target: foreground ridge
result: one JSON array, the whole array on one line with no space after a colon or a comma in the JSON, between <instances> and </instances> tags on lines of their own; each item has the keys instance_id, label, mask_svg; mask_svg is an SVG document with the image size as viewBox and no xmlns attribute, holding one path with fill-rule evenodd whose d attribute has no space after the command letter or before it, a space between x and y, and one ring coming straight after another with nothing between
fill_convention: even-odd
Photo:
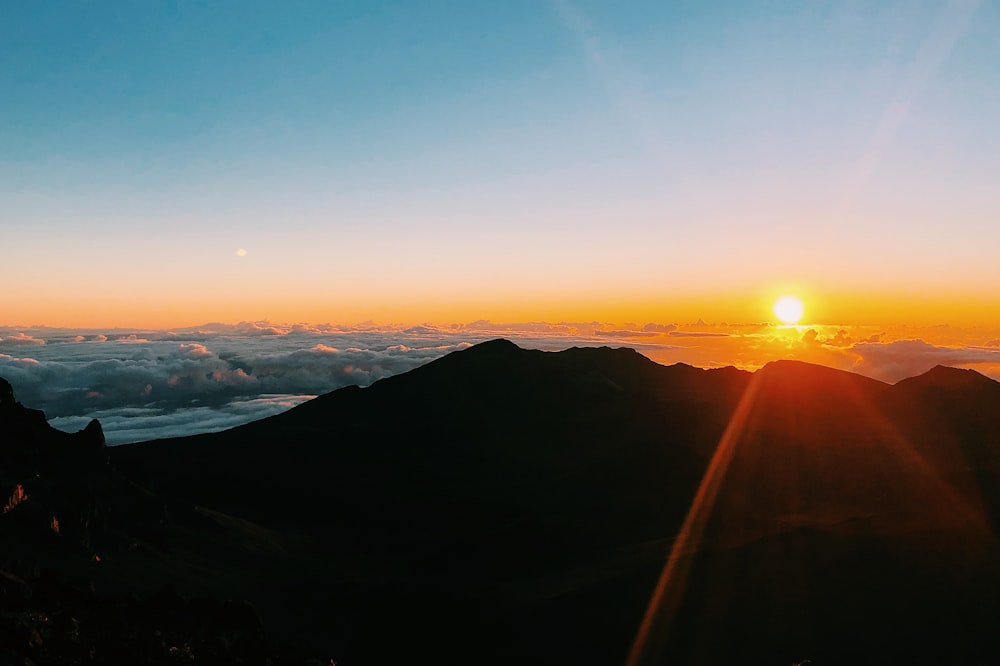
<instances>
[{"instance_id":1,"label":"foreground ridge","mask_svg":"<svg viewBox=\"0 0 1000 666\"><path fill-rule=\"evenodd\" d=\"M121 589L156 590L168 583L183 599L201 595L251 601L269 635L341 663L399 663L417 654L432 654L438 663L624 663L670 551L682 542L686 576L670 584L676 608L637 663L794 663L871 663L903 659L918 663L988 663L1000 648L994 629L1000 622L1000 401L994 381L945 368L894 386L842 371L796 362L775 362L757 372L661 365L627 349L577 348L545 353L498 340L468 348L370 386L333 391L279 415L224 432L106 449L104 467L159 504L164 519L152 536L134 537L135 527L121 528L127 548L102 552L101 571ZM715 486L698 539L676 538L706 478ZM725 434L730 447L726 466L711 466Z\"/></svg>"},{"instance_id":2,"label":"foreground ridge","mask_svg":"<svg viewBox=\"0 0 1000 666\"><path fill-rule=\"evenodd\" d=\"M188 662L237 664L306 663L266 643L257 612L246 603L225 601L202 595L192 598L179 596L167 580L159 581L160 590L153 592L146 581L127 574L138 552L166 554L175 542L169 531L166 503L110 466L101 426L95 419L78 433L66 433L50 427L41 411L26 408L15 399L12 385L0 377L0 498L5 502L0 513L0 662L16 664L134 663L165 664Z\"/></svg>"}]
</instances>

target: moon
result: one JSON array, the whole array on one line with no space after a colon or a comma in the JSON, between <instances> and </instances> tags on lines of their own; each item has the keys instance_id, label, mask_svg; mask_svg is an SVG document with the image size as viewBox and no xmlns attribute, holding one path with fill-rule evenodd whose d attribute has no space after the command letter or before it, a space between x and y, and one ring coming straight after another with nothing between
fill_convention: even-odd
<instances>
[{"instance_id":1,"label":"moon","mask_svg":"<svg viewBox=\"0 0 1000 666\"><path fill-rule=\"evenodd\" d=\"M244 257L248 254L246 249L241 247L236 250L235 254L240 257Z\"/></svg>"},{"instance_id":2,"label":"moon","mask_svg":"<svg viewBox=\"0 0 1000 666\"><path fill-rule=\"evenodd\" d=\"M778 299L773 306L773 311L780 321L787 325L793 325L798 323L801 319L804 313L804 306L801 300L794 296L786 295Z\"/></svg>"}]
</instances>

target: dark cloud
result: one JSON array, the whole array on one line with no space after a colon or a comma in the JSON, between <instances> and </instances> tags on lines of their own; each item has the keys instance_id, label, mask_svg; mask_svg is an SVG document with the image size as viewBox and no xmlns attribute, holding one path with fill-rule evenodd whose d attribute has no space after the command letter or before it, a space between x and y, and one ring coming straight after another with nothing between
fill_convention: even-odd
<instances>
[{"instance_id":1,"label":"dark cloud","mask_svg":"<svg viewBox=\"0 0 1000 666\"><path fill-rule=\"evenodd\" d=\"M489 331L497 333L521 333L567 335L577 335L581 330L599 328L600 324L596 322L584 323L572 323L564 322L558 323L536 322L500 323L485 320L479 320L464 325L461 329L471 331Z\"/></svg>"},{"instance_id":2,"label":"dark cloud","mask_svg":"<svg viewBox=\"0 0 1000 666\"><path fill-rule=\"evenodd\" d=\"M403 329L403 334L414 335L440 335L447 330L438 327L426 325L420 325Z\"/></svg>"},{"instance_id":3,"label":"dark cloud","mask_svg":"<svg viewBox=\"0 0 1000 666\"><path fill-rule=\"evenodd\" d=\"M191 329L176 329L170 333L182 335L194 332L210 336L225 335L246 337L269 336L284 336L294 331L296 326L275 326L266 320L257 322L242 321L236 324L226 324L215 322L210 323Z\"/></svg>"},{"instance_id":4,"label":"dark cloud","mask_svg":"<svg viewBox=\"0 0 1000 666\"><path fill-rule=\"evenodd\" d=\"M719 332L697 331L681 331L676 330L668 332L668 335L674 337L728 337L731 334Z\"/></svg>"},{"instance_id":5,"label":"dark cloud","mask_svg":"<svg viewBox=\"0 0 1000 666\"><path fill-rule=\"evenodd\" d=\"M833 337L822 341L823 344L835 347L848 347L854 342L844 329L840 329Z\"/></svg>"},{"instance_id":6,"label":"dark cloud","mask_svg":"<svg viewBox=\"0 0 1000 666\"><path fill-rule=\"evenodd\" d=\"M244 336L278 336L285 335L291 330L287 328L283 329L272 326L267 321L262 322L241 322L234 327L234 334Z\"/></svg>"},{"instance_id":7,"label":"dark cloud","mask_svg":"<svg viewBox=\"0 0 1000 666\"><path fill-rule=\"evenodd\" d=\"M667 324L647 323L642 330L648 332L658 332L665 333L673 331L679 328L674 324Z\"/></svg>"},{"instance_id":8,"label":"dark cloud","mask_svg":"<svg viewBox=\"0 0 1000 666\"><path fill-rule=\"evenodd\" d=\"M133 333L129 334L112 335L108 337L108 340L120 343L142 344L149 343L152 339Z\"/></svg>"},{"instance_id":9,"label":"dark cloud","mask_svg":"<svg viewBox=\"0 0 1000 666\"><path fill-rule=\"evenodd\" d=\"M597 336L621 338L645 338L658 337L662 333L647 331L623 330L598 330L593 333Z\"/></svg>"},{"instance_id":10,"label":"dark cloud","mask_svg":"<svg viewBox=\"0 0 1000 666\"><path fill-rule=\"evenodd\" d=\"M840 329L832 336L825 338L819 337L818 333L815 329L809 328L802 336L801 341L808 346L819 345L844 349L861 342L868 343L877 343L882 339L882 334L874 334L860 340L851 337L845 329Z\"/></svg>"}]
</instances>

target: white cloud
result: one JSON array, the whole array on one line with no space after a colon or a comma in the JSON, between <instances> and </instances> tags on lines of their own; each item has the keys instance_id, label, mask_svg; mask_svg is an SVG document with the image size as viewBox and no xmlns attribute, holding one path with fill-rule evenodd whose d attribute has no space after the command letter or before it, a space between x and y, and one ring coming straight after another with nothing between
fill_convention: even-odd
<instances>
[{"instance_id":1,"label":"white cloud","mask_svg":"<svg viewBox=\"0 0 1000 666\"><path fill-rule=\"evenodd\" d=\"M283 401L266 396L288 396L286 403L354 384L364 386L485 340L506 336L525 348L560 350L575 346L603 346L619 342L666 364L681 361L707 367L732 364L753 369L774 358L797 358L854 371L888 381L916 375L938 364L970 367L1000 378L1000 346L942 347L920 339L900 339L896 332L883 336L865 328L815 327L815 332L802 334L752 325L714 330L679 330L675 324L631 324L624 328L596 322L504 324L483 321L445 327L379 327L369 322L353 326L273 325L265 321L232 325L210 324L191 329L167 331L36 329L0 329L1 337L21 336L48 344L17 345L17 352L0 353L0 375L12 382L17 398L27 406L44 410L57 424L85 424L90 418L99 417L113 444L225 428L272 413ZM998 332L977 333L976 345L995 338Z\"/></svg>"},{"instance_id":2,"label":"white cloud","mask_svg":"<svg viewBox=\"0 0 1000 666\"><path fill-rule=\"evenodd\" d=\"M112 338L114 342L130 344L137 344L148 343L151 341L145 337L141 337L133 332L132 334L128 334L122 335Z\"/></svg>"},{"instance_id":3,"label":"white cloud","mask_svg":"<svg viewBox=\"0 0 1000 666\"><path fill-rule=\"evenodd\" d=\"M0 330L0 336L36 340L29 358L0 354L0 375L10 380L21 403L43 410L58 424L86 423L91 418L99 418L113 443L228 427L260 416L260 412L237 409L267 395L312 396L352 384L361 386L414 368L436 358L487 339L509 336L525 347L555 350L572 346L608 344L608 336L593 335L601 324L556 323L494 324L483 321L453 326L379 327L369 321L355 326L298 324L286 325L260 321L230 325L213 323L189 329L162 331L31 329L30 334Z\"/></svg>"},{"instance_id":4,"label":"white cloud","mask_svg":"<svg viewBox=\"0 0 1000 666\"><path fill-rule=\"evenodd\" d=\"M205 345L198 343L183 343L179 345L179 355L184 358L193 359L205 359L210 358L214 355L209 351Z\"/></svg>"},{"instance_id":5,"label":"white cloud","mask_svg":"<svg viewBox=\"0 0 1000 666\"><path fill-rule=\"evenodd\" d=\"M89 335L64 335L60 345L36 346L31 359L0 353L0 375L12 382L19 401L44 411L55 423L72 424L73 417L85 425L90 418L100 418L112 443L177 434L181 422L185 434L227 427L262 416L261 410L242 407L267 405L267 416L279 405L353 384L364 386L378 380L413 368L471 343L464 340L429 339L376 332L305 333L299 328L300 335L257 335L266 327L253 325L251 336L233 336L230 329L212 335L201 331L192 335L199 341L186 340L178 333L153 335L117 332L106 342L97 342ZM283 402L269 399L262 403L252 402L273 395L292 396Z\"/></svg>"},{"instance_id":6,"label":"white cloud","mask_svg":"<svg viewBox=\"0 0 1000 666\"><path fill-rule=\"evenodd\" d=\"M107 440L110 445L220 431L283 412L314 397L310 395L263 395L258 397L244 400L235 400L220 406L196 407L186 410L167 410L155 408L134 408L96 411L92 415L60 417L49 419L53 427L70 432L83 429L92 418L99 418Z\"/></svg>"},{"instance_id":7,"label":"white cloud","mask_svg":"<svg viewBox=\"0 0 1000 666\"><path fill-rule=\"evenodd\" d=\"M921 339L907 339L885 343L861 342L855 344L848 350L859 357L852 370L883 381L894 382L924 373L937 365L944 365L962 367L992 366L1000 363L1000 349L936 346Z\"/></svg>"},{"instance_id":8,"label":"white cloud","mask_svg":"<svg viewBox=\"0 0 1000 666\"><path fill-rule=\"evenodd\" d=\"M0 339L0 346L5 347L39 346L47 344L44 339L39 339L23 333L17 333Z\"/></svg>"}]
</instances>

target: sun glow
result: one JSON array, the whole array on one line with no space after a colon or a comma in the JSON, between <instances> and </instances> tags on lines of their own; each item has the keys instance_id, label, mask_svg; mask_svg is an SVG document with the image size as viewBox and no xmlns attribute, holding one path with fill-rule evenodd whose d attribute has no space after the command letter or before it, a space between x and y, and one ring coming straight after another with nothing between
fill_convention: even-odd
<instances>
[{"instance_id":1,"label":"sun glow","mask_svg":"<svg viewBox=\"0 0 1000 666\"><path fill-rule=\"evenodd\" d=\"M801 300L793 296L782 296L773 304L773 312L783 324L790 325L797 324L802 318L804 311L804 306Z\"/></svg>"}]
</instances>

